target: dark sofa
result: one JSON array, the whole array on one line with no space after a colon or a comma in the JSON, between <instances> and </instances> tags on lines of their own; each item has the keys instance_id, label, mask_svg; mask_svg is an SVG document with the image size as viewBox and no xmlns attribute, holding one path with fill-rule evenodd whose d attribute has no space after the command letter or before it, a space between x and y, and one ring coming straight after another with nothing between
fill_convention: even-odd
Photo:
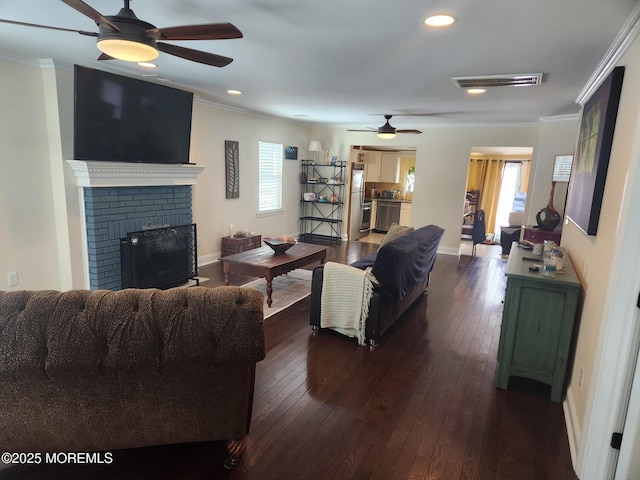
<instances>
[{"instance_id":1,"label":"dark sofa","mask_svg":"<svg viewBox=\"0 0 640 480\"><path fill-rule=\"evenodd\" d=\"M0 444L7 452L94 452L166 444L226 440L229 454L224 465L231 467L238 463L243 450L243 439L250 427L256 362L265 357L263 325L263 296L256 290L236 287L190 288L108 291L28 291L0 292Z\"/></svg>"},{"instance_id":2,"label":"dark sofa","mask_svg":"<svg viewBox=\"0 0 640 480\"><path fill-rule=\"evenodd\" d=\"M366 327L365 336L370 345L376 345L382 336L420 296L426 292L439 244L445 230L435 225L428 225L385 243L378 251L359 260L350 265L362 269L372 266L372 272L379 284L374 287L374 293L370 303ZM314 330L320 329L321 303L323 276L323 265L313 270L310 306L310 323Z\"/></svg>"}]
</instances>

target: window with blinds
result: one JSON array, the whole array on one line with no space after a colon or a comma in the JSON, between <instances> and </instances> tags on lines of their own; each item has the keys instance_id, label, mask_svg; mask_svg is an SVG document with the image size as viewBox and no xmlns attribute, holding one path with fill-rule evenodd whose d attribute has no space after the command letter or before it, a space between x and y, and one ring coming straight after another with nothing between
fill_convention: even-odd
<instances>
[{"instance_id":1,"label":"window with blinds","mask_svg":"<svg viewBox=\"0 0 640 480\"><path fill-rule=\"evenodd\" d=\"M283 144L259 141L259 212L267 212L282 209L282 182L283 160Z\"/></svg>"},{"instance_id":2,"label":"window with blinds","mask_svg":"<svg viewBox=\"0 0 640 480\"><path fill-rule=\"evenodd\" d=\"M572 170L573 155L559 155L555 157L553 175L552 180L558 182L568 182L570 178L571 168Z\"/></svg>"}]
</instances>

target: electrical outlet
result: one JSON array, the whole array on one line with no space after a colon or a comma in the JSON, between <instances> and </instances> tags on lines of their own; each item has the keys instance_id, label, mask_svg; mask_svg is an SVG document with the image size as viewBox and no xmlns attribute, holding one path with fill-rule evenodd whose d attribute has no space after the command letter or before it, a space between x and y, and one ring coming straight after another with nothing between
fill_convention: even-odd
<instances>
[{"instance_id":1,"label":"electrical outlet","mask_svg":"<svg viewBox=\"0 0 640 480\"><path fill-rule=\"evenodd\" d=\"M9 287L18 285L19 281L18 277L18 273L14 271L15 272L8 272L7 276L8 284Z\"/></svg>"},{"instance_id":2,"label":"electrical outlet","mask_svg":"<svg viewBox=\"0 0 640 480\"><path fill-rule=\"evenodd\" d=\"M580 370L578 386L580 388L582 387L584 376L584 367L581 367Z\"/></svg>"}]
</instances>

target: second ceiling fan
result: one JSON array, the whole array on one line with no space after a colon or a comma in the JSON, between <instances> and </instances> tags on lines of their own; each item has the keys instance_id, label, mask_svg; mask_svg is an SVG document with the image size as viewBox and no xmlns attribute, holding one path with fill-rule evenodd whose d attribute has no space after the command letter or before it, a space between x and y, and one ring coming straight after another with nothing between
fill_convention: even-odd
<instances>
[{"instance_id":1,"label":"second ceiling fan","mask_svg":"<svg viewBox=\"0 0 640 480\"><path fill-rule=\"evenodd\" d=\"M360 132L364 132L377 133L377 136L382 139L391 139L395 137L397 133L408 134L421 134L423 131L412 129L397 129L391 125L390 125L389 121L392 117L392 115L384 115L386 122L385 124L377 129L360 130L354 129L350 129L347 131Z\"/></svg>"}]
</instances>

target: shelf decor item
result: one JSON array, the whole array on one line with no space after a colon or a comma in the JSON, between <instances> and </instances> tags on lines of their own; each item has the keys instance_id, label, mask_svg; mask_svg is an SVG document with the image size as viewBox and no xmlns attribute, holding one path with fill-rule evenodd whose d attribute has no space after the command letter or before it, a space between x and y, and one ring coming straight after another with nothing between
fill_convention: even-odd
<instances>
[{"instance_id":1,"label":"shelf decor item","mask_svg":"<svg viewBox=\"0 0 640 480\"><path fill-rule=\"evenodd\" d=\"M274 254L277 255L283 254L297 243L295 239L291 237L268 237L263 239L264 243L274 250Z\"/></svg>"},{"instance_id":2,"label":"shelf decor item","mask_svg":"<svg viewBox=\"0 0 640 480\"><path fill-rule=\"evenodd\" d=\"M567 215L576 225L588 235L596 235L597 231L613 138L624 73L624 67L616 67L591 97L584 106L578 141L573 162L568 194Z\"/></svg>"},{"instance_id":3,"label":"shelf decor item","mask_svg":"<svg viewBox=\"0 0 640 480\"><path fill-rule=\"evenodd\" d=\"M225 160L226 198L239 198L239 141L233 141L225 140Z\"/></svg>"},{"instance_id":4,"label":"shelf decor item","mask_svg":"<svg viewBox=\"0 0 640 480\"><path fill-rule=\"evenodd\" d=\"M555 209L553 204L553 200L555 189L556 182L552 180L552 186L550 195L547 206L542 209L537 213L536 218L537 223L541 230L553 231L560 224L561 218L559 212Z\"/></svg>"},{"instance_id":5,"label":"shelf decor item","mask_svg":"<svg viewBox=\"0 0 640 480\"><path fill-rule=\"evenodd\" d=\"M313 159L315 163L317 160L317 152L323 151L322 150L322 149L320 141L316 140L311 140L308 147L308 151L313 153Z\"/></svg>"}]
</instances>

